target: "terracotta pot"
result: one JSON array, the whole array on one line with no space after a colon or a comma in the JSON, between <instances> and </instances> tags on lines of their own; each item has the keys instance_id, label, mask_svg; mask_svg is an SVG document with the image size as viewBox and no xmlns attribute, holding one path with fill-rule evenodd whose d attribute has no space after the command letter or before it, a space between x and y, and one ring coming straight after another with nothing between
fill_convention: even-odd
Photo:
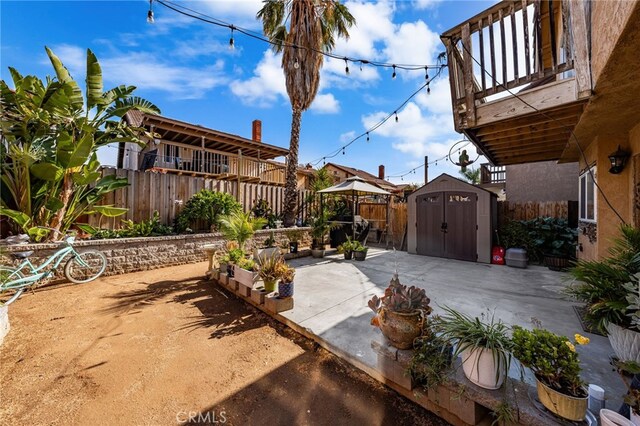
<instances>
[{"instance_id":1,"label":"terracotta pot","mask_svg":"<svg viewBox=\"0 0 640 426\"><path fill-rule=\"evenodd\" d=\"M640 333L629 329L624 328L612 323L608 323L606 327L610 344L618 358L623 361L634 361L640 363Z\"/></svg>"},{"instance_id":2,"label":"terracotta pot","mask_svg":"<svg viewBox=\"0 0 640 426\"><path fill-rule=\"evenodd\" d=\"M499 357L494 355L492 350L484 348L476 348L463 351L461 355L462 359L462 366L466 377L473 383L483 388L494 390L500 388L504 381L506 374L506 364Z\"/></svg>"},{"instance_id":3,"label":"terracotta pot","mask_svg":"<svg viewBox=\"0 0 640 426\"><path fill-rule=\"evenodd\" d=\"M586 396L582 398L574 397L561 393L549 387L540 381L536 379L537 385L537 392L539 400L548 410L557 415L568 420L577 421L582 421L585 417L588 405L588 397Z\"/></svg>"},{"instance_id":4,"label":"terracotta pot","mask_svg":"<svg viewBox=\"0 0 640 426\"><path fill-rule=\"evenodd\" d=\"M402 313L391 311L383 308L378 311L378 319L379 327L383 334L391 343L395 347L399 349L409 349L413 347L413 343L416 338L421 335L424 322L424 317L420 311L416 311L409 313Z\"/></svg>"},{"instance_id":5,"label":"terracotta pot","mask_svg":"<svg viewBox=\"0 0 640 426\"><path fill-rule=\"evenodd\" d=\"M621 415L611 410L607 409L601 409L599 415L600 413L600 424L603 426L633 426L632 422Z\"/></svg>"}]
</instances>

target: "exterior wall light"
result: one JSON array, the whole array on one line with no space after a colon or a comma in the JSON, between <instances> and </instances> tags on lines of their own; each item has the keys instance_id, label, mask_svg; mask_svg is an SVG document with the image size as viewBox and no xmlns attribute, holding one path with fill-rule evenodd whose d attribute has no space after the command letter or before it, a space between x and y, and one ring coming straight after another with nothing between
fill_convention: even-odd
<instances>
[{"instance_id":1,"label":"exterior wall light","mask_svg":"<svg viewBox=\"0 0 640 426\"><path fill-rule=\"evenodd\" d=\"M609 155L608 158L611 164L611 168L608 170L612 174L618 174L622 172L626 163L626 162L629 157L629 153L623 150L622 150L619 145L617 150Z\"/></svg>"}]
</instances>

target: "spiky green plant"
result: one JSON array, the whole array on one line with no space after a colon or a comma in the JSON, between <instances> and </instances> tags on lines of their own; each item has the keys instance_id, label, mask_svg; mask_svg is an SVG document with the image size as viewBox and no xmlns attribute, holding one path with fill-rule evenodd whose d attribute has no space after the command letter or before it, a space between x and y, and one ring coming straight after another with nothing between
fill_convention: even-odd
<instances>
[{"instance_id":1,"label":"spiky green plant","mask_svg":"<svg viewBox=\"0 0 640 426\"><path fill-rule=\"evenodd\" d=\"M244 247L247 240L253 236L256 230L262 229L266 222L265 218L253 218L250 213L244 213L240 211L236 211L220 219L220 225L222 233L226 238L237 242L241 250L244 250Z\"/></svg>"}]
</instances>

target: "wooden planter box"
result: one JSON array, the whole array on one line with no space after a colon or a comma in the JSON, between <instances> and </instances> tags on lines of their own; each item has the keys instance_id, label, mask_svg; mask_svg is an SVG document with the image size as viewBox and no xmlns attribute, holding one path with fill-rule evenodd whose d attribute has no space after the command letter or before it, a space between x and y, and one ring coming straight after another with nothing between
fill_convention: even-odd
<instances>
[{"instance_id":1,"label":"wooden planter box","mask_svg":"<svg viewBox=\"0 0 640 426\"><path fill-rule=\"evenodd\" d=\"M234 279L239 283L244 285L248 287L253 287L253 283L254 283L257 276L257 272L250 271L240 268L236 266L234 269Z\"/></svg>"}]
</instances>

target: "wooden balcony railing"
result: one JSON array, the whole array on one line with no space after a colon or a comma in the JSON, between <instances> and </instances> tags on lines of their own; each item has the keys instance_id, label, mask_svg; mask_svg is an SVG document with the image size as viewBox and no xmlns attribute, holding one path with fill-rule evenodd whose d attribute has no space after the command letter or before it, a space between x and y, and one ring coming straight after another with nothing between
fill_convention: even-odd
<instances>
[{"instance_id":1,"label":"wooden balcony railing","mask_svg":"<svg viewBox=\"0 0 640 426\"><path fill-rule=\"evenodd\" d=\"M456 130L460 131L476 126L476 108L507 89L515 92L575 77L578 81L578 93L590 94L591 83L588 64L587 33L584 4L577 0L552 1L546 0L508 0L499 3L441 35L447 49L449 73Z\"/></svg>"},{"instance_id":2,"label":"wooden balcony railing","mask_svg":"<svg viewBox=\"0 0 640 426\"><path fill-rule=\"evenodd\" d=\"M156 152L147 152L141 160L146 170L152 168L186 174L205 175L220 179L239 179L243 181L251 181L281 185L285 184L285 166L269 161L263 161L256 159L208 149L179 144L172 144L161 141Z\"/></svg>"},{"instance_id":3,"label":"wooden balcony railing","mask_svg":"<svg viewBox=\"0 0 640 426\"><path fill-rule=\"evenodd\" d=\"M480 184L501 184L506 182L506 168L503 166L492 166L487 163L480 165Z\"/></svg>"}]
</instances>

